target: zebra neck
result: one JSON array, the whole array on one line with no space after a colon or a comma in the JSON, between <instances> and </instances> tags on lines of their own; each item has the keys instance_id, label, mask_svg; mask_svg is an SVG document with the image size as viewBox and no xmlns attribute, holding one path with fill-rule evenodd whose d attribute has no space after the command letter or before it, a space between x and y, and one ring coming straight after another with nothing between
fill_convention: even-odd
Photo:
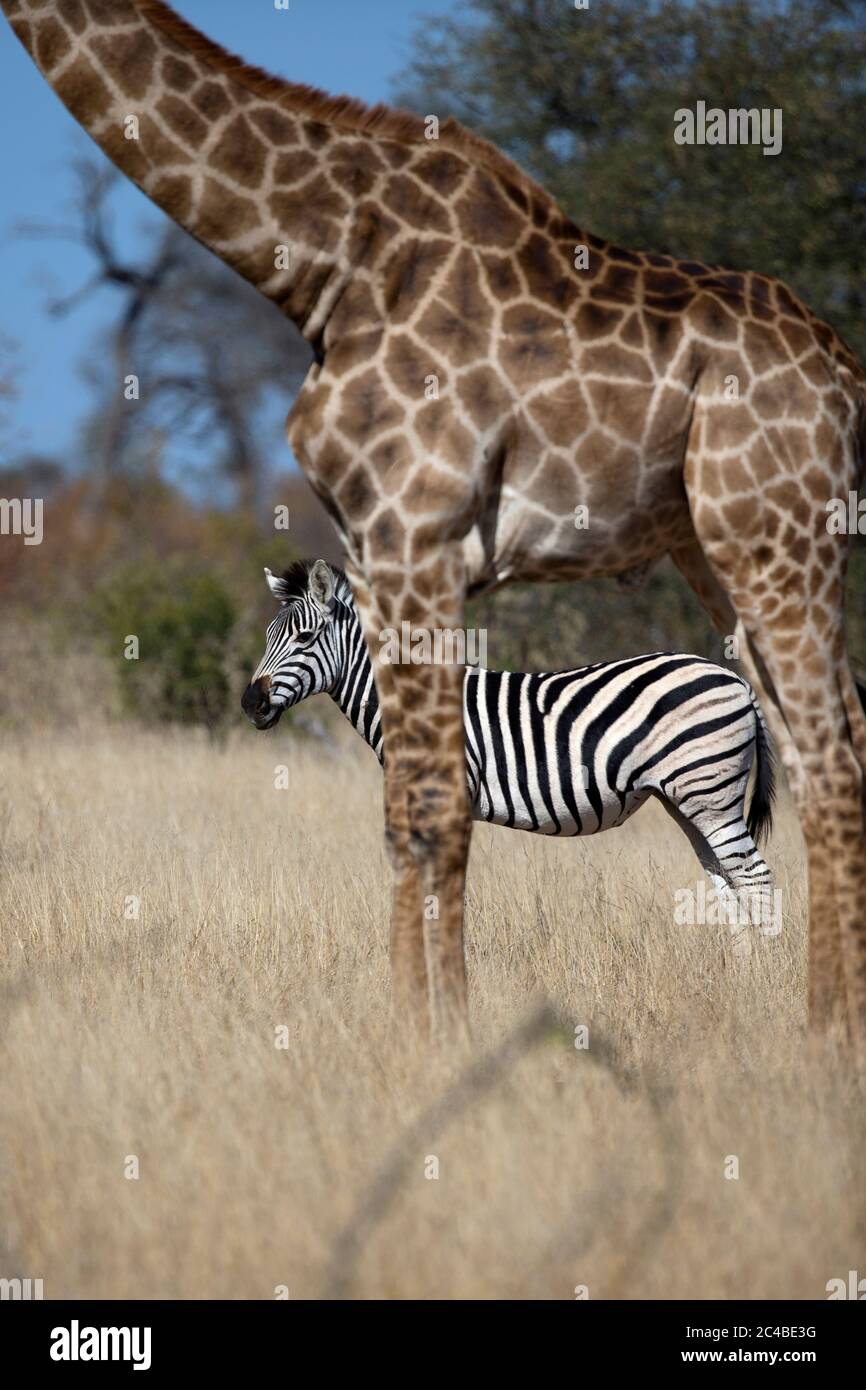
<instances>
[{"instance_id":1,"label":"zebra neck","mask_svg":"<svg viewBox=\"0 0 866 1390\"><path fill-rule=\"evenodd\" d=\"M339 678L329 694L343 714L382 762L382 738L378 696L374 682L372 665L358 621L346 630L343 658Z\"/></svg>"}]
</instances>

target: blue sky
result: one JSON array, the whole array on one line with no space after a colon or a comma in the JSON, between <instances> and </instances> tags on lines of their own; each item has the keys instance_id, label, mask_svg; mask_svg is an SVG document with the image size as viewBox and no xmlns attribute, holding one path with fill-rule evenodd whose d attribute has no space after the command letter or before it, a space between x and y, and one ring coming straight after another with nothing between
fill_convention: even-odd
<instances>
[{"instance_id":1,"label":"blue sky","mask_svg":"<svg viewBox=\"0 0 866 1390\"><path fill-rule=\"evenodd\" d=\"M93 268L87 255L72 244L24 239L14 233L19 222L51 223L62 222L73 190L67 169L71 158L95 150L48 86L0 16L0 177L4 189L12 190L0 213L0 334L13 338L17 347L19 399L13 405L15 432L9 452L39 452L65 459L75 446L78 424L93 400L80 371L85 349L98 348L100 332L106 330L118 305L115 293L106 287L66 318L50 318L45 307L52 294L65 294L83 283ZM454 8L455 0L292 0L289 11L276 11L272 0L174 0L175 8L212 38L254 63L289 78L374 101L391 98L392 84L410 55L410 37L423 15L442 15ZM115 225L132 248L142 227L161 215L127 182L114 198Z\"/></svg>"}]
</instances>

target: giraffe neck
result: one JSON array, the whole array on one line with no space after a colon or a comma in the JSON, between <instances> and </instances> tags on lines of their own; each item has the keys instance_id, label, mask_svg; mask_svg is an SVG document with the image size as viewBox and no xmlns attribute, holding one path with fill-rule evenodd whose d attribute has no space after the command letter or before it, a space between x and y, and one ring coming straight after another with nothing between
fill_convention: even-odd
<instances>
[{"instance_id":1,"label":"giraffe neck","mask_svg":"<svg viewBox=\"0 0 866 1390\"><path fill-rule=\"evenodd\" d=\"M244 65L204 37L158 0L0 0L14 31L65 105L111 160L167 214L275 302L315 343L329 314L364 255L376 220L363 200L376 168L385 168L377 136L339 119L353 105L274 78Z\"/></svg>"},{"instance_id":2,"label":"giraffe neck","mask_svg":"<svg viewBox=\"0 0 866 1390\"><path fill-rule=\"evenodd\" d=\"M555 302L574 295L572 257L577 231L550 197L505 156L452 120L443 123L434 140L420 118L320 92L248 67L201 34L158 0L0 0L14 30L60 98L113 162L165 212L278 305L316 347L353 335L355 353L363 358L369 335L383 320L404 321L403 299L411 306L447 265L456 244L465 247L460 265L450 267L449 283L465 317L472 312L473 256L486 249L485 271L493 294L507 293L519 270L509 262L522 255L537 258L540 232L563 240L544 264Z\"/></svg>"}]
</instances>

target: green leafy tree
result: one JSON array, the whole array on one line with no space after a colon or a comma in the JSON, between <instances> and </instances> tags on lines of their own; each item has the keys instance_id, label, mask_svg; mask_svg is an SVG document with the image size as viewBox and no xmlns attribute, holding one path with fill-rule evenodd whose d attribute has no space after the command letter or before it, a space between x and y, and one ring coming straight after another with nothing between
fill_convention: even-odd
<instances>
[{"instance_id":1,"label":"green leafy tree","mask_svg":"<svg viewBox=\"0 0 866 1390\"><path fill-rule=\"evenodd\" d=\"M213 733L228 714L231 693L230 640L235 623L235 608L221 579L210 570L187 575L158 566L136 566L117 571L95 591L91 606L93 624L116 668L124 710L147 721L201 724Z\"/></svg>"}]
</instances>

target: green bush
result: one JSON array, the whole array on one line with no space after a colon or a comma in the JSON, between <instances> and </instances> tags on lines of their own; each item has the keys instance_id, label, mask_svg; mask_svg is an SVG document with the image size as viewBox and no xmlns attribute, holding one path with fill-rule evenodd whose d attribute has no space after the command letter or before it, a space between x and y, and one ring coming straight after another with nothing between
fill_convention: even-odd
<instances>
[{"instance_id":1,"label":"green bush","mask_svg":"<svg viewBox=\"0 0 866 1390\"><path fill-rule=\"evenodd\" d=\"M221 579L209 569L190 573L155 564L121 569L98 587L91 605L91 617L118 675L123 705L127 712L148 721L201 724L213 732L227 716L231 693L229 643L236 618L235 608Z\"/></svg>"}]
</instances>

